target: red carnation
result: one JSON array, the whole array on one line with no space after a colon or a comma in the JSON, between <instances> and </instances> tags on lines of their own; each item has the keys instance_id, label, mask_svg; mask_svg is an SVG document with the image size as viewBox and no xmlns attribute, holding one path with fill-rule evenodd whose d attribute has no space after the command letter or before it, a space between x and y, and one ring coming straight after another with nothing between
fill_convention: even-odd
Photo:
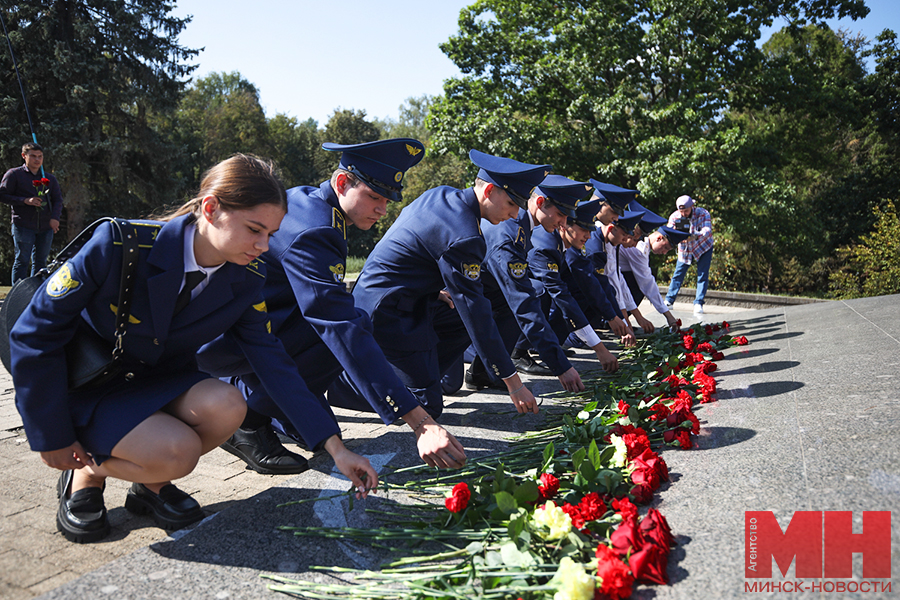
<instances>
[{"instance_id":1,"label":"red carnation","mask_svg":"<svg viewBox=\"0 0 900 600\"><path fill-rule=\"evenodd\" d=\"M601 499L597 492L592 492L583 497L579 505L579 510L584 521L592 521L600 519L607 510L605 503Z\"/></svg>"},{"instance_id":2,"label":"red carnation","mask_svg":"<svg viewBox=\"0 0 900 600\"><path fill-rule=\"evenodd\" d=\"M560 487L559 479L553 475L548 473L543 473L540 477L539 492L542 500L547 500L556 496Z\"/></svg>"},{"instance_id":3,"label":"red carnation","mask_svg":"<svg viewBox=\"0 0 900 600\"><path fill-rule=\"evenodd\" d=\"M747 345L749 343L746 337L744 336L741 336L734 338L736 345L741 346Z\"/></svg>"},{"instance_id":4,"label":"red carnation","mask_svg":"<svg viewBox=\"0 0 900 600\"><path fill-rule=\"evenodd\" d=\"M624 521L636 517L637 513L637 507L626 497L619 499L614 499L612 502L613 509L620 514Z\"/></svg>"},{"instance_id":5,"label":"red carnation","mask_svg":"<svg viewBox=\"0 0 900 600\"><path fill-rule=\"evenodd\" d=\"M38 187L42 185L42 181L40 180L33 180L32 182L33 186L37 188Z\"/></svg>"},{"instance_id":6,"label":"red carnation","mask_svg":"<svg viewBox=\"0 0 900 600\"><path fill-rule=\"evenodd\" d=\"M679 442L681 449L689 449L693 447L690 435L687 431L681 430L676 433L676 440Z\"/></svg>"},{"instance_id":7,"label":"red carnation","mask_svg":"<svg viewBox=\"0 0 900 600\"><path fill-rule=\"evenodd\" d=\"M621 436L624 443L627 449L627 457L629 460L641 454L644 450L649 448L650 444L648 436L646 434L628 433Z\"/></svg>"},{"instance_id":8,"label":"red carnation","mask_svg":"<svg viewBox=\"0 0 900 600\"><path fill-rule=\"evenodd\" d=\"M607 545L599 544L595 553L598 560L597 575L601 582L597 592L604 594L613 600L628 598L632 593L634 579L626 566Z\"/></svg>"},{"instance_id":9,"label":"red carnation","mask_svg":"<svg viewBox=\"0 0 900 600\"><path fill-rule=\"evenodd\" d=\"M50 182L51 181L47 178L42 178L40 181L42 185L49 186Z\"/></svg>"},{"instance_id":10,"label":"red carnation","mask_svg":"<svg viewBox=\"0 0 900 600\"><path fill-rule=\"evenodd\" d=\"M722 327L728 329L726 328L730 328L730 324L726 321L723 321L722 323Z\"/></svg>"},{"instance_id":11,"label":"red carnation","mask_svg":"<svg viewBox=\"0 0 900 600\"><path fill-rule=\"evenodd\" d=\"M469 488L465 482L460 482L452 488L451 496L445 499L445 505L448 510L453 513L458 513L464 510L467 506L471 496Z\"/></svg>"},{"instance_id":12,"label":"red carnation","mask_svg":"<svg viewBox=\"0 0 900 600\"><path fill-rule=\"evenodd\" d=\"M645 466L655 471L661 481L669 481L669 474L667 465L662 457L652 450L648 448L638 457L634 461L635 464L639 466Z\"/></svg>"},{"instance_id":13,"label":"red carnation","mask_svg":"<svg viewBox=\"0 0 900 600\"><path fill-rule=\"evenodd\" d=\"M580 530L584 528L585 522L580 510L579 505L573 505L569 503L566 503L559 507L565 514L569 515L573 527Z\"/></svg>"},{"instance_id":14,"label":"red carnation","mask_svg":"<svg viewBox=\"0 0 900 600\"><path fill-rule=\"evenodd\" d=\"M669 413L669 409L665 405L658 401L657 403L651 406L649 410L653 411L649 418L652 421L662 420L666 418Z\"/></svg>"},{"instance_id":15,"label":"red carnation","mask_svg":"<svg viewBox=\"0 0 900 600\"><path fill-rule=\"evenodd\" d=\"M683 347L687 350L690 351L694 346L695 341L693 337L689 334L682 336Z\"/></svg>"}]
</instances>

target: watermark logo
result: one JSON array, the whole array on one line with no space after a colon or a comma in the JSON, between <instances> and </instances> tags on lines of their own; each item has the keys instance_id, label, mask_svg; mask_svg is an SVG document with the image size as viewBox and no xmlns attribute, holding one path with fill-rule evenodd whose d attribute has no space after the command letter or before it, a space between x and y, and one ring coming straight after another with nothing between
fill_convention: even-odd
<instances>
[{"instance_id":1,"label":"watermark logo","mask_svg":"<svg viewBox=\"0 0 900 600\"><path fill-rule=\"evenodd\" d=\"M795 560L795 581L778 582L779 591L851 591L847 586L852 585L855 591L890 591L891 582L802 582L803 578L816 579L853 579L852 553L862 553L862 578L867 579L891 578L891 511L863 511L863 532L853 534L852 511L796 511L784 532L771 511L746 511L745 516L745 579L772 579L773 559L784 577ZM745 591L763 591L758 582L745 583ZM766 591L771 591L771 584L765 583ZM789 585L791 590L783 589Z\"/></svg>"}]
</instances>

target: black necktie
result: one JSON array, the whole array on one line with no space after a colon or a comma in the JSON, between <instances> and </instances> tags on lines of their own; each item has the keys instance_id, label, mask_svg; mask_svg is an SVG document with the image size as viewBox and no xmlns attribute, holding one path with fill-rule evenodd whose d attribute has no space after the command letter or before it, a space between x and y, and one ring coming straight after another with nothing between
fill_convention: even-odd
<instances>
[{"instance_id":1,"label":"black necktie","mask_svg":"<svg viewBox=\"0 0 900 600\"><path fill-rule=\"evenodd\" d=\"M176 300L175 308L173 314L177 314L187 306L191 299L191 292L206 278L206 274L198 270L199 271L191 271L185 274L185 283Z\"/></svg>"}]
</instances>

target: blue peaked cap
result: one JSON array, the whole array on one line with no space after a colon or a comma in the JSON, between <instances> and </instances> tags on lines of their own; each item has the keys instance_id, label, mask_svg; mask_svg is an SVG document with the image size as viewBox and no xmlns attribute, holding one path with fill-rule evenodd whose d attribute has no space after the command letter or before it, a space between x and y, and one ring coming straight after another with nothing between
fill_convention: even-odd
<instances>
[{"instance_id":1,"label":"blue peaked cap","mask_svg":"<svg viewBox=\"0 0 900 600\"><path fill-rule=\"evenodd\" d=\"M662 226L657 229L658 232L665 236L673 247L686 240L691 235L687 232L683 232L667 226Z\"/></svg>"},{"instance_id":2,"label":"blue peaked cap","mask_svg":"<svg viewBox=\"0 0 900 600\"><path fill-rule=\"evenodd\" d=\"M409 138L394 138L359 144L347 145L331 143L323 143L322 148L328 151L341 152L340 167L352 173L365 183L377 193L393 201L400 201L402 197L402 181L406 171L424 158L424 145L417 140Z\"/></svg>"},{"instance_id":3,"label":"blue peaked cap","mask_svg":"<svg viewBox=\"0 0 900 600\"><path fill-rule=\"evenodd\" d=\"M493 156L474 149L469 151L469 160L479 168L478 178L498 186L508 193L515 203L522 208L527 208L527 201L533 189L540 184L552 169L551 165L536 165L524 163L511 159Z\"/></svg>"},{"instance_id":4,"label":"blue peaked cap","mask_svg":"<svg viewBox=\"0 0 900 600\"><path fill-rule=\"evenodd\" d=\"M629 211L625 211L624 215L618 218L618 220L614 223L630 235L633 235L634 229L643 216L645 212Z\"/></svg>"},{"instance_id":5,"label":"blue peaked cap","mask_svg":"<svg viewBox=\"0 0 900 600\"><path fill-rule=\"evenodd\" d=\"M585 229L594 230L594 218L600 210L600 199L595 199L587 202L579 203L575 209L573 215L570 215L569 221Z\"/></svg>"},{"instance_id":6,"label":"blue peaked cap","mask_svg":"<svg viewBox=\"0 0 900 600\"><path fill-rule=\"evenodd\" d=\"M667 224L668 220L642 206L637 200L632 200L627 207L628 210L637 212L638 211L645 211L639 223L642 231L645 235L650 232L655 228Z\"/></svg>"},{"instance_id":7,"label":"blue peaked cap","mask_svg":"<svg viewBox=\"0 0 900 600\"><path fill-rule=\"evenodd\" d=\"M591 190L592 186L584 182L575 181L560 175L551 174L544 178L535 191L550 200L562 213L571 218L575 218L575 211L579 201L584 199Z\"/></svg>"},{"instance_id":8,"label":"blue peaked cap","mask_svg":"<svg viewBox=\"0 0 900 600\"><path fill-rule=\"evenodd\" d=\"M594 179L589 179L590 183L594 186L595 193L601 198L606 200L614 205L624 209L627 205L637 197L639 193L638 191L624 188L610 184L600 182Z\"/></svg>"}]
</instances>

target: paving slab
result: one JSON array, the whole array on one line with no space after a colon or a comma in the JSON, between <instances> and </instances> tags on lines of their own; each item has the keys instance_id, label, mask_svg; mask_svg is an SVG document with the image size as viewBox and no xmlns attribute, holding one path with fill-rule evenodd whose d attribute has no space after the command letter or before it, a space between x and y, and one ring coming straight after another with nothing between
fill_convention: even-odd
<instances>
[{"instance_id":1,"label":"paving slab","mask_svg":"<svg viewBox=\"0 0 900 600\"><path fill-rule=\"evenodd\" d=\"M705 322L730 321L734 335L747 335L752 345L727 351L715 375L719 401L695 408L702 426L696 450L663 452L673 477L653 503L667 518L679 542L670 559L671 586L639 587L634 598L683 599L744 597L744 511L772 510L784 529L795 511L851 510L858 534L863 511L892 510L900 505L900 394L896 391L900 357L900 296L755 310L706 306ZM203 458L195 473L179 484L194 491L210 516L192 529L168 537L147 518L129 515L121 505L127 485L111 481L106 495L114 530L110 540L86 546L69 545L55 530L55 474L28 449L20 429L0 440L8 484L0 494L0 598L279 598L258 575L266 573L326 582L332 574L309 570L312 565L373 568L387 555L350 541L295 537L277 528L284 525L370 525L375 522L361 507L378 507L383 500L372 498L348 512L346 502L330 501L278 508L282 502L342 491L347 486L326 456L312 457L313 470L298 476L262 476L244 469L235 458L217 449ZM538 426L541 417L515 417L505 395L465 392L450 398L444 423L466 446L470 459L506 447L505 437ZM384 426L371 416L341 411L339 416L347 443L378 465L410 465L419 463L406 428ZM560 389L556 378L526 378L534 392L545 394ZM898 594L829 594L805 592L790 597L887 598ZM892 572L898 572L898 525L892 521ZM688 324L696 321L688 304L675 303L675 313ZM581 373L596 367L585 351L574 362ZM651 308L642 306L642 313L659 326L664 322ZM854 573L861 582L861 559L854 557Z\"/></svg>"}]
</instances>

